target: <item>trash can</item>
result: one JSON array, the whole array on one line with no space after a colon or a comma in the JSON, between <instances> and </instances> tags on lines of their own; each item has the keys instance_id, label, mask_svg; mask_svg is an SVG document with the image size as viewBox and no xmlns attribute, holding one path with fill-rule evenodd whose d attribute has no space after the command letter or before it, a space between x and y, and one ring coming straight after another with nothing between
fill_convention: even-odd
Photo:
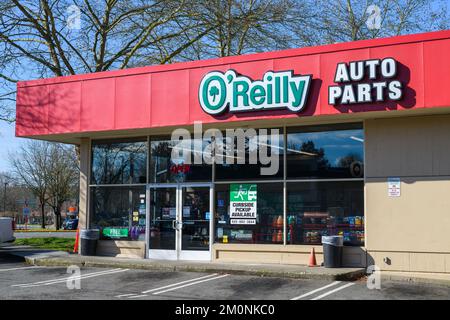
<instances>
[{"instance_id":1,"label":"trash can","mask_svg":"<svg viewBox=\"0 0 450 320\"><path fill-rule=\"evenodd\" d=\"M97 243L99 238L99 233L100 235L99 229L83 229L81 230L80 231L80 255L87 256L95 256L96 254Z\"/></svg>"},{"instance_id":2,"label":"trash can","mask_svg":"<svg viewBox=\"0 0 450 320\"><path fill-rule=\"evenodd\" d=\"M322 236L323 251L324 259L324 267L329 268L338 268L342 266L343 236Z\"/></svg>"}]
</instances>

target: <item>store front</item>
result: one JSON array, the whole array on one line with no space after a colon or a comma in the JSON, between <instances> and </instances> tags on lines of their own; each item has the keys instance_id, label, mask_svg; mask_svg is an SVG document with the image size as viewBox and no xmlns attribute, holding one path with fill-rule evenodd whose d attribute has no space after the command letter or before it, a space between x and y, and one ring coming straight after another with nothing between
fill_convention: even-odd
<instances>
[{"instance_id":1,"label":"store front","mask_svg":"<svg viewBox=\"0 0 450 320\"><path fill-rule=\"evenodd\" d=\"M276 143L270 143L269 151L278 164L274 175L261 175L262 164L258 161L254 163L230 164L187 164L171 155L177 142L166 137L153 137L111 140L93 140L91 144L92 156L90 193L91 211L89 227L100 229L102 240L144 241L148 250L147 257L156 259L211 260L212 243L233 244L321 245L321 235L343 235L346 246L364 246L364 134L361 122L348 124L276 128ZM254 204L253 212L243 219L239 216L233 198L240 189L251 195L246 201ZM259 148L265 143L257 142L253 148L249 138L243 158L249 159L253 152L259 154ZM188 151L193 151L197 140L193 139ZM253 139L259 142L258 133ZM233 156L238 156L234 149Z\"/></svg>"},{"instance_id":2,"label":"store front","mask_svg":"<svg viewBox=\"0 0 450 320\"><path fill-rule=\"evenodd\" d=\"M375 263L383 270L448 273L450 264L450 218L448 214L450 182L450 74L450 31L439 32L235 57L23 82L18 84L16 136L76 144L80 145L80 227L101 229L98 253L105 255L156 259L297 264L306 264L311 248L315 248L320 263L322 258L321 237L325 235L342 235L344 239L344 265L364 267Z\"/></svg>"}]
</instances>

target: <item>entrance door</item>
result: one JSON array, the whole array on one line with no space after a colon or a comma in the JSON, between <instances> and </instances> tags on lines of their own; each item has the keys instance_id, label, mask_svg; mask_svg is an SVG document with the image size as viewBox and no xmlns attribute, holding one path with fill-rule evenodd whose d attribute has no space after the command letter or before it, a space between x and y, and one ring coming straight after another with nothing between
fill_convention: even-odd
<instances>
[{"instance_id":1,"label":"entrance door","mask_svg":"<svg viewBox=\"0 0 450 320\"><path fill-rule=\"evenodd\" d=\"M149 252L148 256L153 259L184 260L211 260L212 200L212 189L211 184L178 184L176 185L152 185L148 187L149 211L149 238L148 242Z\"/></svg>"},{"instance_id":2,"label":"entrance door","mask_svg":"<svg viewBox=\"0 0 450 320\"><path fill-rule=\"evenodd\" d=\"M176 235L177 225L177 207L178 197L177 186L166 186L162 187L154 186L148 189L150 190L147 198L149 202L149 226L148 238L149 258L155 259L172 260L177 260L177 239Z\"/></svg>"},{"instance_id":3,"label":"entrance door","mask_svg":"<svg viewBox=\"0 0 450 320\"><path fill-rule=\"evenodd\" d=\"M179 259L186 260L211 260L210 249L211 239L212 203L211 198L212 194L210 186L199 186L192 185L190 186L180 186L181 206L181 216L180 214L181 228L179 229L180 245L180 250Z\"/></svg>"}]
</instances>

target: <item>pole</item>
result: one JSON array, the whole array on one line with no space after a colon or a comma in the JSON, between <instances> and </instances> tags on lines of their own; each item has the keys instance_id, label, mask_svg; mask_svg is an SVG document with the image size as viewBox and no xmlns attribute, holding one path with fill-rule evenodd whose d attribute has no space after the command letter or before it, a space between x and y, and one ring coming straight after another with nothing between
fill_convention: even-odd
<instances>
[{"instance_id":1,"label":"pole","mask_svg":"<svg viewBox=\"0 0 450 320\"><path fill-rule=\"evenodd\" d=\"M6 195L7 187L8 183L6 182L4 182L4 212L6 216Z\"/></svg>"}]
</instances>

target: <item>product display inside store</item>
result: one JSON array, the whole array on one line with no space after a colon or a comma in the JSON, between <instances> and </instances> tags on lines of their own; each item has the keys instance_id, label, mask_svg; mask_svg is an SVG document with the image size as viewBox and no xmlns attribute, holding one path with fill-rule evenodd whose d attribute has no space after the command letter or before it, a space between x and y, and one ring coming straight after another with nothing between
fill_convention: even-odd
<instances>
[{"instance_id":1,"label":"product display inside store","mask_svg":"<svg viewBox=\"0 0 450 320\"><path fill-rule=\"evenodd\" d=\"M343 235L345 245L352 245L359 246L364 245L364 223L363 182L359 181L335 182L327 182L294 183L287 183L286 244L321 244L321 237L329 235ZM257 217L254 224L240 224L232 223L230 216L230 185L217 185L216 190L216 242L220 243L279 244L284 244L283 193L283 183L261 183L257 185Z\"/></svg>"},{"instance_id":2,"label":"product display inside store","mask_svg":"<svg viewBox=\"0 0 450 320\"><path fill-rule=\"evenodd\" d=\"M321 236L334 235L339 235L343 236L345 245L355 245L359 246L364 245L363 182L353 181L348 182L325 182L291 183L287 183L287 243L292 244L321 244Z\"/></svg>"},{"instance_id":3,"label":"product display inside store","mask_svg":"<svg viewBox=\"0 0 450 320\"><path fill-rule=\"evenodd\" d=\"M283 244L283 232L284 228L283 217L283 183L261 183L259 184L254 184L249 188L257 194L256 216L254 224L240 224L239 219L234 219L230 218L230 188L232 184L216 185L216 241L222 243L266 243ZM252 219L245 219L245 222Z\"/></svg>"},{"instance_id":4,"label":"product display inside store","mask_svg":"<svg viewBox=\"0 0 450 320\"><path fill-rule=\"evenodd\" d=\"M120 187L98 187L96 188L91 188L92 210L93 213L91 221L91 227L100 229L100 239L108 240L123 240L144 241L146 229L146 202L145 187L132 187L134 188Z\"/></svg>"}]
</instances>

